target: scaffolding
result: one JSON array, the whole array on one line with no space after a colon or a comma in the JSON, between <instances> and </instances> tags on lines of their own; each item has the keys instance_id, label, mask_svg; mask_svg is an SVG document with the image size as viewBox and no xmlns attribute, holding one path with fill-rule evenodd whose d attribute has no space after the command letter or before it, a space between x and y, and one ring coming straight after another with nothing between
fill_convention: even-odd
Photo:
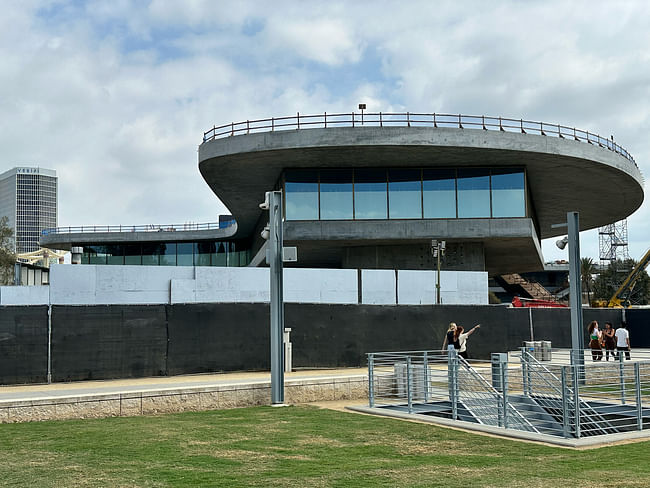
<instances>
[{"instance_id":1,"label":"scaffolding","mask_svg":"<svg viewBox=\"0 0 650 488\"><path fill-rule=\"evenodd\" d=\"M618 260L623 261L630 259L628 247L628 235L627 220L624 219L617 222L599 228L599 256L601 263L604 267Z\"/></svg>"}]
</instances>

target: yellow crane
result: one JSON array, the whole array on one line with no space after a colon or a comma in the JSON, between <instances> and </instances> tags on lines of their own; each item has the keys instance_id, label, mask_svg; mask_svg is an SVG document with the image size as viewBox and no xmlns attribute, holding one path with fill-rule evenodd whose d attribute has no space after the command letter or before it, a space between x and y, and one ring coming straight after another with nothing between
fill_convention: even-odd
<instances>
[{"instance_id":1,"label":"yellow crane","mask_svg":"<svg viewBox=\"0 0 650 488\"><path fill-rule=\"evenodd\" d=\"M643 257L628 275L620 286L608 301L604 300L599 300L595 301L595 306L614 308L622 308L630 306L629 297L639 279L650 262L650 249L648 249Z\"/></svg>"}]
</instances>

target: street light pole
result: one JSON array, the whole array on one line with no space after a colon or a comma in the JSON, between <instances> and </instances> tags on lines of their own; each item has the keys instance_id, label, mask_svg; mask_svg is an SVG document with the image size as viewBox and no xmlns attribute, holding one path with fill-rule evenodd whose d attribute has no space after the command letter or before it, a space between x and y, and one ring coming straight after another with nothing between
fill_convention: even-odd
<instances>
[{"instance_id":1,"label":"street light pole","mask_svg":"<svg viewBox=\"0 0 650 488\"><path fill-rule=\"evenodd\" d=\"M584 374L584 354L583 331L582 297L581 284L581 266L579 232L579 212L567 212L568 239L569 269L570 293L571 328L572 348L572 353L574 356L573 365L578 368L581 378Z\"/></svg>"},{"instance_id":2,"label":"street light pole","mask_svg":"<svg viewBox=\"0 0 650 488\"><path fill-rule=\"evenodd\" d=\"M443 256L445 252L446 245L446 241L439 241L436 239L431 240L431 247L433 256L437 259L437 270L436 293L436 304L441 304L440 277L441 279L441 256Z\"/></svg>"},{"instance_id":3,"label":"street light pole","mask_svg":"<svg viewBox=\"0 0 650 488\"><path fill-rule=\"evenodd\" d=\"M572 348L571 351L571 364L576 370L581 381L584 382L584 362L583 325L582 300L581 279L581 266L579 232L579 212L567 212L567 223L555 224L550 227L554 228L567 227L568 235L563 239L556 241L557 248L564 249L568 243L569 277L569 288L571 339Z\"/></svg>"},{"instance_id":4,"label":"street light pole","mask_svg":"<svg viewBox=\"0 0 650 488\"><path fill-rule=\"evenodd\" d=\"M268 240L268 245L266 261L270 268L270 345L271 367L271 399L272 405L284 405L284 397L283 336L284 328L283 276L283 218L282 191L272 191L265 194L265 201L259 205L261 209L269 211L269 223L262 232L262 237Z\"/></svg>"}]
</instances>

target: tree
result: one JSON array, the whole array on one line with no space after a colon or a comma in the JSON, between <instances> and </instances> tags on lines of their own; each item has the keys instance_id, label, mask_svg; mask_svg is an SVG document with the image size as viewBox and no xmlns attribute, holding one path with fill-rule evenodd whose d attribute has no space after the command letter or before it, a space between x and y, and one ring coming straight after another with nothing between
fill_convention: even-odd
<instances>
[{"instance_id":1,"label":"tree","mask_svg":"<svg viewBox=\"0 0 650 488\"><path fill-rule=\"evenodd\" d=\"M16 261L16 255L14 251L13 230L12 228L8 226L8 218L4 215L0 220L0 285L8 285L14 283L14 269Z\"/></svg>"},{"instance_id":2,"label":"tree","mask_svg":"<svg viewBox=\"0 0 650 488\"><path fill-rule=\"evenodd\" d=\"M609 300L618 289L629 274L639 262L632 259L622 261L620 260L613 261L606 269L601 272L594 282L593 288L595 299ZM629 296L624 296L619 298L626 299L631 304L646 304L650 303L650 277L644 270L636 283Z\"/></svg>"},{"instance_id":3,"label":"tree","mask_svg":"<svg viewBox=\"0 0 650 488\"><path fill-rule=\"evenodd\" d=\"M582 257L581 260L581 280L582 286L584 290L587 294L587 303L591 305L591 294L592 290L593 276L596 272L596 267L594 263L592 258L588 257Z\"/></svg>"}]
</instances>

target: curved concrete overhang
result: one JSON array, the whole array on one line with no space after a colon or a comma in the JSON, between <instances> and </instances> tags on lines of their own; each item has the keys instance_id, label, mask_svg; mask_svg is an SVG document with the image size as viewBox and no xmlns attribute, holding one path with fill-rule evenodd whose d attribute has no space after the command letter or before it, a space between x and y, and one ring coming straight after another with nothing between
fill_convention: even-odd
<instances>
[{"instance_id":1,"label":"curved concrete overhang","mask_svg":"<svg viewBox=\"0 0 650 488\"><path fill-rule=\"evenodd\" d=\"M231 238L237 233L237 226L234 225L223 229L198 230L186 231L156 231L92 232L54 233L42 235L38 242L40 246L52 249L70 250L72 246L91 244L97 245L106 244L127 244L157 242L190 242L210 240L222 240Z\"/></svg>"},{"instance_id":2,"label":"curved concrete overhang","mask_svg":"<svg viewBox=\"0 0 650 488\"><path fill-rule=\"evenodd\" d=\"M585 230L612 223L626 217L639 208L644 199L642 175L634 162L610 150L594 144L556 137L520 133L450 128L404 127L347 127L339 128L290 130L249 134L210 140L199 145L199 170L208 184L237 220L239 237L249 236L261 214L258 204L264 200L264 193L274 188L284 168L403 167L517 166L526 168L530 195L539 226L539 238L546 238L560 235L566 231L550 226L566 221L566 212L580 211L580 229Z\"/></svg>"}]
</instances>

